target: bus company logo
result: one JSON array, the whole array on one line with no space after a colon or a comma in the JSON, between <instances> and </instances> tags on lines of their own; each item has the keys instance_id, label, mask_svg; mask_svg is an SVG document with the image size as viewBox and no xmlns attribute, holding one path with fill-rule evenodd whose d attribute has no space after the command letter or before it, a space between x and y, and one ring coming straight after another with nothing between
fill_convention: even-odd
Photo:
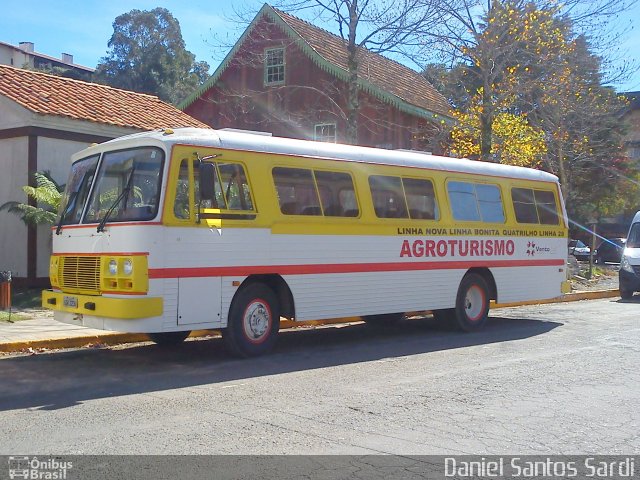
<instances>
[{"instance_id":1,"label":"bus company logo","mask_svg":"<svg viewBox=\"0 0 640 480\"><path fill-rule=\"evenodd\" d=\"M40 460L36 457L31 458L27 456L10 456L8 460L9 470L9 479L15 479L38 480L64 480L68 478L68 470L73 468L72 462L63 461L53 458L48 458L45 460Z\"/></svg>"},{"instance_id":2,"label":"bus company logo","mask_svg":"<svg viewBox=\"0 0 640 480\"><path fill-rule=\"evenodd\" d=\"M527 244L527 248L526 252L527 256L534 256L535 254L535 249L536 247L535 242L533 242L529 241Z\"/></svg>"},{"instance_id":3,"label":"bus company logo","mask_svg":"<svg viewBox=\"0 0 640 480\"><path fill-rule=\"evenodd\" d=\"M541 246L535 242L533 241L528 241L527 244L526 256L532 257L536 255L536 254L545 253L551 253L551 248L545 246Z\"/></svg>"}]
</instances>

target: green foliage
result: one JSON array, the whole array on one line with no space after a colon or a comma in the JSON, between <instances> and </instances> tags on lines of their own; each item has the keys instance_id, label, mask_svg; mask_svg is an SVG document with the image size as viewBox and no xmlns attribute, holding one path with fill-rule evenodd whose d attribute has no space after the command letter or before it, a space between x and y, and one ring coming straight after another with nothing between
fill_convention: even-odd
<instances>
[{"instance_id":1,"label":"green foliage","mask_svg":"<svg viewBox=\"0 0 640 480\"><path fill-rule=\"evenodd\" d=\"M21 68L25 69L57 76L88 82L92 82L93 76L91 72L85 72L72 68L67 68L56 66L43 66L35 68L26 65Z\"/></svg>"},{"instance_id":2,"label":"green foliage","mask_svg":"<svg viewBox=\"0 0 640 480\"><path fill-rule=\"evenodd\" d=\"M108 43L110 49L98 65L94 76L96 80L118 88L156 95L163 100L177 104L197 87L205 82L208 76L209 65L205 62L196 62L193 54L186 50L179 23L167 9L158 7L150 11L133 10L117 17L113 24L114 32Z\"/></svg>"},{"instance_id":3,"label":"green foliage","mask_svg":"<svg viewBox=\"0 0 640 480\"><path fill-rule=\"evenodd\" d=\"M62 195L63 188L55 183L47 172L41 173L37 172L33 175L37 186L26 186L22 187L26 195L36 203L36 205L32 205L14 201L7 202L0 207L0 211L4 210L19 216L24 223L31 226L42 225L52 225L55 221Z\"/></svg>"}]
</instances>

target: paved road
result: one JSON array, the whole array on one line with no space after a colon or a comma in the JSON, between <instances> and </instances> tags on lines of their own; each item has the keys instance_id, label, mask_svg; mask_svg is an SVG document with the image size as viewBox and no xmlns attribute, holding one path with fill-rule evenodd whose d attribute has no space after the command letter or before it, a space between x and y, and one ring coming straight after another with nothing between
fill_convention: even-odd
<instances>
[{"instance_id":1,"label":"paved road","mask_svg":"<svg viewBox=\"0 0 640 480\"><path fill-rule=\"evenodd\" d=\"M461 334L438 327L432 320L413 320L383 332L373 332L364 325L284 333L273 355L253 360L227 359L219 339L189 342L170 350L147 344L118 349L68 351L34 356L0 357L0 454L72 454L76 453L143 454L294 454L462 454L567 454L640 453L640 297L628 302L612 299L494 310L487 328L479 334Z\"/></svg>"}]
</instances>

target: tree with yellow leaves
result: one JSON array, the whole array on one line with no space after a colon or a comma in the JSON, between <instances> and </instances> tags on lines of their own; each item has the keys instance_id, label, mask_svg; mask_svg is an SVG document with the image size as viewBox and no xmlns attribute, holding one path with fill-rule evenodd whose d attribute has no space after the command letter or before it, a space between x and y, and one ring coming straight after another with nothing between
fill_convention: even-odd
<instances>
[{"instance_id":1,"label":"tree with yellow leaves","mask_svg":"<svg viewBox=\"0 0 640 480\"><path fill-rule=\"evenodd\" d=\"M433 68L427 72L434 85L446 85L444 91L458 110L459 123L452 132L452 152L481 160L533 166L559 175L569 212L580 218L597 209L604 211L618 196L618 191L628 174L628 163L620 153L622 126L617 113L622 106L611 89L603 87L601 59L594 54L584 35L576 34L572 20L562 13L560 4L548 4L541 8L544 1L494 0L480 21L470 21L471 17L458 16L456 20L469 28L453 42L451 34L448 41L456 44L458 62L451 69Z\"/></svg>"}]
</instances>

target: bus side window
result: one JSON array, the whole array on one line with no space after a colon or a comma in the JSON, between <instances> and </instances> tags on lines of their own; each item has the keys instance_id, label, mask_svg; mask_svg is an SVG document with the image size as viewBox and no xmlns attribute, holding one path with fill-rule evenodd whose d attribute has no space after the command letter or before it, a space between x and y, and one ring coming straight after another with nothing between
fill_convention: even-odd
<instances>
[{"instance_id":1,"label":"bus side window","mask_svg":"<svg viewBox=\"0 0 640 480\"><path fill-rule=\"evenodd\" d=\"M454 219L466 221L480 221L488 223L504 223L505 219L503 206L499 186L490 184L479 184L466 182L450 181L447 185L451 207Z\"/></svg>"},{"instance_id":2,"label":"bus side window","mask_svg":"<svg viewBox=\"0 0 640 480\"><path fill-rule=\"evenodd\" d=\"M512 198L516 219L520 223L557 225L559 218L554 194L550 191L536 190L525 188L512 188Z\"/></svg>"},{"instance_id":3,"label":"bus side window","mask_svg":"<svg viewBox=\"0 0 640 480\"><path fill-rule=\"evenodd\" d=\"M322 214L317 190L311 170L307 169L279 167L273 167L272 174L278 196L279 205L282 213L288 215L306 215L317 216Z\"/></svg>"},{"instance_id":4,"label":"bus side window","mask_svg":"<svg viewBox=\"0 0 640 480\"><path fill-rule=\"evenodd\" d=\"M176 187L176 191L174 205L174 214L176 218L185 219L190 219L189 190L188 160L184 159L181 162Z\"/></svg>"},{"instance_id":5,"label":"bus side window","mask_svg":"<svg viewBox=\"0 0 640 480\"><path fill-rule=\"evenodd\" d=\"M357 199L354 190L341 190L338 195L340 205L343 210L345 217L358 217L360 212L359 211Z\"/></svg>"},{"instance_id":6,"label":"bus side window","mask_svg":"<svg viewBox=\"0 0 640 480\"><path fill-rule=\"evenodd\" d=\"M550 191L536 190L534 192L538 216L541 224L556 225L559 223L559 218L554 193Z\"/></svg>"},{"instance_id":7,"label":"bus side window","mask_svg":"<svg viewBox=\"0 0 640 480\"><path fill-rule=\"evenodd\" d=\"M527 223L529 224L538 223L538 217L532 189L520 188L512 188L512 200L517 223Z\"/></svg>"},{"instance_id":8,"label":"bus side window","mask_svg":"<svg viewBox=\"0 0 640 480\"><path fill-rule=\"evenodd\" d=\"M476 194L482 221L489 223L505 223L505 218L500 189L497 185L481 184L475 184Z\"/></svg>"},{"instance_id":9,"label":"bus side window","mask_svg":"<svg viewBox=\"0 0 640 480\"><path fill-rule=\"evenodd\" d=\"M356 200L355 191L352 178L349 174L340 172L314 171L315 178L319 189L321 193L320 197L322 202L323 211L325 216L344 217L352 217L360 215Z\"/></svg>"},{"instance_id":10,"label":"bus side window","mask_svg":"<svg viewBox=\"0 0 640 480\"><path fill-rule=\"evenodd\" d=\"M208 209L225 209L226 205L222 187L217 168L212 169L213 174L214 194L214 198L202 200L201 208ZM200 201L199 186L199 177L200 171L196 162L194 168L194 178L195 196L196 204Z\"/></svg>"},{"instance_id":11,"label":"bus side window","mask_svg":"<svg viewBox=\"0 0 640 480\"><path fill-rule=\"evenodd\" d=\"M422 179L406 178L403 177L402 180L409 210L409 214L412 219L427 219L432 220L437 219L438 215L433 183L429 180Z\"/></svg>"},{"instance_id":12,"label":"bus side window","mask_svg":"<svg viewBox=\"0 0 640 480\"><path fill-rule=\"evenodd\" d=\"M480 221L480 214L475 196L475 190L473 184L463 182L451 181L447 183L447 188L449 196L449 201L454 219L466 221Z\"/></svg>"},{"instance_id":13,"label":"bus side window","mask_svg":"<svg viewBox=\"0 0 640 480\"><path fill-rule=\"evenodd\" d=\"M241 164L223 163L217 163L224 192L224 197L227 203L227 208L233 210L245 210L250 211L254 210L247 178L244 169Z\"/></svg>"},{"instance_id":14,"label":"bus side window","mask_svg":"<svg viewBox=\"0 0 640 480\"><path fill-rule=\"evenodd\" d=\"M400 177L384 176L369 176L369 183L373 202L376 215L380 218L409 218Z\"/></svg>"}]
</instances>

